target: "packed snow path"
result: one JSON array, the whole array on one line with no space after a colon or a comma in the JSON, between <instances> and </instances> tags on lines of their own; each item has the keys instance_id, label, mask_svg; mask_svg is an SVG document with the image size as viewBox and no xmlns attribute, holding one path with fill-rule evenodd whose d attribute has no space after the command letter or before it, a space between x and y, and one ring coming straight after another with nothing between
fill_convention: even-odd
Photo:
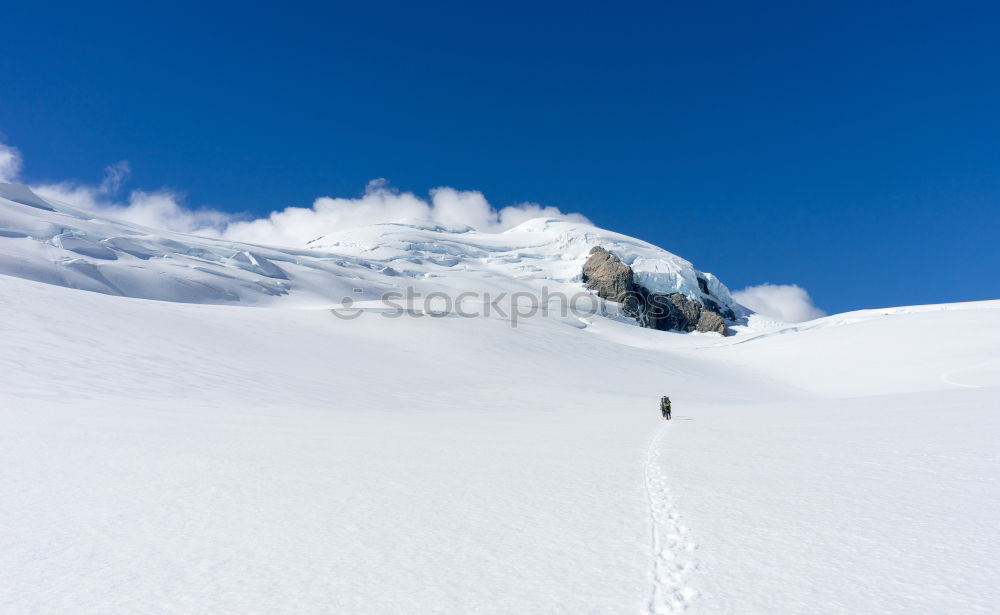
<instances>
[{"instance_id":1,"label":"packed snow path","mask_svg":"<svg viewBox=\"0 0 1000 615\"><path fill-rule=\"evenodd\" d=\"M664 435L670 424L665 422L656 431L647 449L644 461L645 484L651 519L651 550L653 558L652 575L652 589L649 605L649 612L654 615L666 613L678 613L684 611L696 595L696 591L687 584L687 578L696 565L693 555L696 547L688 538L688 529L681 520L679 512L675 508L667 480L660 466Z\"/></svg>"}]
</instances>

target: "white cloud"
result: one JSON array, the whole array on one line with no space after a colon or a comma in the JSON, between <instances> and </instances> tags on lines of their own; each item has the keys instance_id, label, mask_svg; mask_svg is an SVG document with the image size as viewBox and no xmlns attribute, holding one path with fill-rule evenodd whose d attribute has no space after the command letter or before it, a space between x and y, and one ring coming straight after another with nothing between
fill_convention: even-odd
<instances>
[{"instance_id":1,"label":"white cloud","mask_svg":"<svg viewBox=\"0 0 1000 615\"><path fill-rule=\"evenodd\" d=\"M359 226L404 220L420 219L449 226L468 226L484 232L501 232L531 218L544 216L587 222L586 218L579 214L564 214L554 207L544 207L534 204L519 204L495 210L479 191L461 191L446 186L430 190L430 199L426 200L412 193L394 190L386 181L381 179L369 182L363 195L357 198L323 197L316 199L311 208L290 207L255 220L232 222L222 233L224 237L239 241L294 246L299 246L330 232Z\"/></svg>"},{"instance_id":2,"label":"white cloud","mask_svg":"<svg viewBox=\"0 0 1000 615\"><path fill-rule=\"evenodd\" d=\"M63 202L78 208L110 217L118 218L149 227L187 233L217 235L234 219L231 215L211 210L189 209L182 204L182 197L179 193L166 189L161 189L151 192L133 189L125 201L116 200L115 196L131 173L129 161L120 161L105 168L104 178L98 186L69 181L45 184L31 184L29 188L43 197ZM22 166L22 159L18 148L0 142L0 183L18 182Z\"/></svg>"},{"instance_id":3,"label":"white cloud","mask_svg":"<svg viewBox=\"0 0 1000 615\"><path fill-rule=\"evenodd\" d=\"M811 298L806 290L796 285L778 285L766 283L732 292L732 296L739 303L759 314L792 323L815 319L827 315L824 311L815 306Z\"/></svg>"},{"instance_id":4,"label":"white cloud","mask_svg":"<svg viewBox=\"0 0 1000 615\"><path fill-rule=\"evenodd\" d=\"M316 199L311 208L293 207L273 212L266 217L247 221L232 222L225 230L224 235L231 239L254 243L270 243L280 245L301 246L313 239L336 230L376 223L410 218L433 219L430 204L411 193L400 193L393 190L383 181L376 180L369 183L363 196L357 199L322 197Z\"/></svg>"},{"instance_id":5,"label":"white cloud","mask_svg":"<svg viewBox=\"0 0 1000 615\"><path fill-rule=\"evenodd\" d=\"M101 194L116 194L119 190L122 184L127 180L131 173L131 169L128 161L122 160L105 168L105 176L98 189Z\"/></svg>"},{"instance_id":6,"label":"white cloud","mask_svg":"<svg viewBox=\"0 0 1000 615\"><path fill-rule=\"evenodd\" d=\"M399 192L382 179L370 181L361 197L356 198L318 197L310 207L289 207L261 218L248 220L244 217L209 209L194 209L185 207L182 193L164 188L154 191L132 190L124 201L116 196L132 171L127 160L106 167L104 178L98 186L69 181L31 185L32 189L42 196L67 203L78 208L150 227L186 233L222 237L243 242L301 247L312 239L336 231L364 225L415 219L451 226L468 226L484 232L500 232L535 217L549 217L588 222L581 214L565 214L556 208L530 203L523 203L497 209L490 205L481 192L442 187L431 190L427 199L408 192ZM0 143L0 181L14 181L19 175L22 160L17 149Z\"/></svg>"},{"instance_id":7,"label":"white cloud","mask_svg":"<svg viewBox=\"0 0 1000 615\"><path fill-rule=\"evenodd\" d=\"M0 182L5 183L15 182L20 173L22 166L22 161L20 153L17 148L0 143Z\"/></svg>"},{"instance_id":8,"label":"white cloud","mask_svg":"<svg viewBox=\"0 0 1000 615\"><path fill-rule=\"evenodd\" d=\"M105 216L123 220L155 229L162 229L176 232L217 236L232 221L232 216L222 212L204 209L189 209L182 204L182 195L167 189L161 189L151 192L132 190L124 202L115 200L107 194L111 189L106 178L99 187L68 182L31 185L32 190L43 197L63 202L78 208Z\"/></svg>"}]
</instances>

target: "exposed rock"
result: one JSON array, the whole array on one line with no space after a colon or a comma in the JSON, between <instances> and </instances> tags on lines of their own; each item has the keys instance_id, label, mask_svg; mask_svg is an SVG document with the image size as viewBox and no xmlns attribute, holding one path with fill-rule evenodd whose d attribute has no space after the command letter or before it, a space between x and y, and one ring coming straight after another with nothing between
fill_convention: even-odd
<instances>
[{"instance_id":1,"label":"exposed rock","mask_svg":"<svg viewBox=\"0 0 1000 615\"><path fill-rule=\"evenodd\" d=\"M599 246L595 246L590 252L590 256L583 266L582 278L584 283L600 297L606 300L623 304L626 313L634 315L638 312L637 300L634 296L633 270L616 256Z\"/></svg>"},{"instance_id":2,"label":"exposed rock","mask_svg":"<svg viewBox=\"0 0 1000 615\"><path fill-rule=\"evenodd\" d=\"M676 308L676 313L681 321L681 329L689 331L693 330L697 323L703 309L702 305L695 301L680 293L670 293L667 297Z\"/></svg>"},{"instance_id":3,"label":"exposed rock","mask_svg":"<svg viewBox=\"0 0 1000 615\"><path fill-rule=\"evenodd\" d=\"M712 299L703 298L702 303L707 310L720 314L724 319L735 320L736 316L732 309L726 307L722 307Z\"/></svg>"},{"instance_id":4,"label":"exposed rock","mask_svg":"<svg viewBox=\"0 0 1000 615\"><path fill-rule=\"evenodd\" d=\"M681 293L651 293L644 287L635 283L632 269L602 247L596 246L590 250L590 256L583 266L582 281L601 298L621 304L625 314L637 319L641 326L659 330L716 332L724 335L728 334L724 318L735 318L731 309L721 307L714 299L703 298L702 302L694 300ZM699 289L706 295L710 295L707 282L704 278L698 277Z\"/></svg>"},{"instance_id":5,"label":"exposed rock","mask_svg":"<svg viewBox=\"0 0 1000 615\"><path fill-rule=\"evenodd\" d=\"M724 319L716 312L707 310L703 310L696 325L696 330L702 332L714 332L722 334L724 336L729 334Z\"/></svg>"},{"instance_id":6,"label":"exposed rock","mask_svg":"<svg viewBox=\"0 0 1000 615\"><path fill-rule=\"evenodd\" d=\"M717 332L726 335L727 331L724 318L718 313L716 305L714 310L680 293L663 294L659 293L650 293L647 301L644 326L660 330L697 331Z\"/></svg>"},{"instance_id":7,"label":"exposed rock","mask_svg":"<svg viewBox=\"0 0 1000 615\"><path fill-rule=\"evenodd\" d=\"M668 330L689 331L694 330L694 326L700 316L701 306L679 293L649 293L645 313L646 326L660 330Z\"/></svg>"},{"instance_id":8,"label":"exposed rock","mask_svg":"<svg viewBox=\"0 0 1000 615\"><path fill-rule=\"evenodd\" d=\"M720 315L725 319L731 320L735 320L736 316L732 309L728 307L722 307L717 303L716 298L709 289L707 280L699 276L697 279L700 291L707 296L702 298L702 303L707 309Z\"/></svg>"}]
</instances>

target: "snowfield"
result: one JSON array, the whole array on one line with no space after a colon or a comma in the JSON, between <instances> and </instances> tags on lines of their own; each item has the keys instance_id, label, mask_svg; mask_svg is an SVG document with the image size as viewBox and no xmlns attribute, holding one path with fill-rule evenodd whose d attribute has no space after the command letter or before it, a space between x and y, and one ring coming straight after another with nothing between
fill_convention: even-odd
<instances>
[{"instance_id":1,"label":"snowfield","mask_svg":"<svg viewBox=\"0 0 1000 615\"><path fill-rule=\"evenodd\" d=\"M752 316L729 337L648 331L617 317L540 314L512 325L510 318L386 314L361 302L348 319L332 312L346 295L364 299L411 282L424 292L581 290L578 269L591 245L609 245L661 287L697 293L693 265L654 246L583 224L536 220L501 234L424 226L413 221L328 235L297 251L161 233L87 215L7 185L0 212L0 613L459 613L995 613L1000 606L1000 441L1000 301L861 311L788 326ZM674 421L660 420L657 399L667 393L674 402Z\"/></svg>"}]
</instances>

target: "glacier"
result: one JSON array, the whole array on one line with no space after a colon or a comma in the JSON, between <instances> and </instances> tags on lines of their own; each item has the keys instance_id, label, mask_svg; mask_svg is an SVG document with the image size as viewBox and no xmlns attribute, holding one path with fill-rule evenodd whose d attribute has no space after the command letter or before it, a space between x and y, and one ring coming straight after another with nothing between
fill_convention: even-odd
<instances>
[{"instance_id":1,"label":"glacier","mask_svg":"<svg viewBox=\"0 0 1000 615\"><path fill-rule=\"evenodd\" d=\"M423 293L477 291L540 292L542 287L567 294L583 292L580 271L591 247L601 245L632 265L637 277L650 291L679 292L695 299L701 297L697 277L707 280L711 292L733 310L745 313L714 275L697 271L690 262L648 243L583 223L543 218L530 220L501 233L478 232L468 227L448 227L415 219L353 228L319 237L298 249L278 248L158 231L104 217L37 196L25 186L0 183L0 236L9 240L0 254L0 273L68 287L130 297L191 303L302 306L318 306L361 294L368 300L411 286Z\"/></svg>"}]
</instances>

